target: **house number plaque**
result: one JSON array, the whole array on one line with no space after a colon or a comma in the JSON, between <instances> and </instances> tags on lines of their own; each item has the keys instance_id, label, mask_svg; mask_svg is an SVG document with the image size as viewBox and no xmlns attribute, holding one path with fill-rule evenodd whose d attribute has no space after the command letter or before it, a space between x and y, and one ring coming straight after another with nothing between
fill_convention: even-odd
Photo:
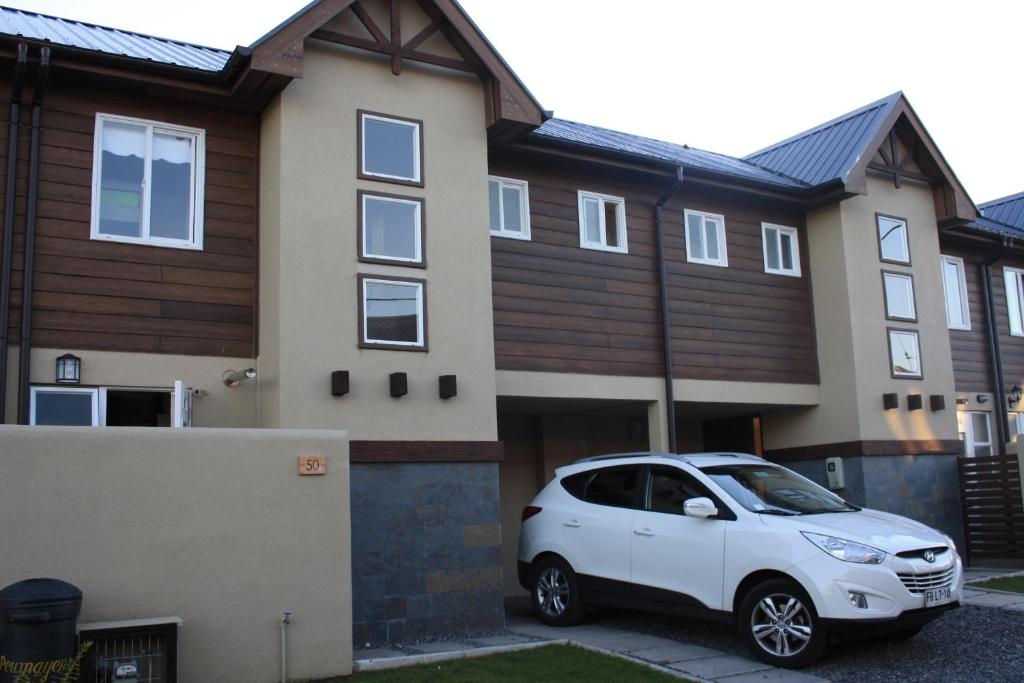
<instances>
[{"instance_id":1,"label":"house number plaque","mask_svg":"<svg viewBox=\"0 0 1024 683\"><path fill-rule=\"evenodd\" d=\"M298 458L298 474L302 476L308 476L325 475L327 470L326 467L327 462L325 456L321 455L300 455Z\"/></svg>"}]
</instances>

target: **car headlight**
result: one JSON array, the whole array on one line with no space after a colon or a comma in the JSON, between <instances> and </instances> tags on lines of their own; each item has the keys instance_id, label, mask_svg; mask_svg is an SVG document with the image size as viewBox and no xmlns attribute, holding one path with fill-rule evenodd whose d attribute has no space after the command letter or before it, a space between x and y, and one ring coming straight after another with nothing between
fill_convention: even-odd
<instances>
[{"instance_id":1,"label":"car headlight","mask_svg":"<svg viewBox=\"0 0 1024 683\"><path fill-rule=\"evenodd\" d=\"M880 564L886 557L886 552L872 547L835 537L802 531L802 535L825 552L842 561L867 564Z\"/></svg>"}]
</instances>

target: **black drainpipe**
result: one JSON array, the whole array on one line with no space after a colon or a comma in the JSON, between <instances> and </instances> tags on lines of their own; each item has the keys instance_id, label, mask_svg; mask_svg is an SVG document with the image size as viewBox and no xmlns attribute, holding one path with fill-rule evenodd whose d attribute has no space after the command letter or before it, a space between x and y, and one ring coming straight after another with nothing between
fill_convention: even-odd
<instances>
[{"instance_id":1,"label":"black drainpipe","mask_svg":"<svg viewBox=\"0 0 1024 683\"><path fill-rule=\"evenodd\" d=\"M13 259L13 248L16 182L20 109L22 93L22 84L27 62L28 48L27 43L18 43L17 58L12 86L9 115L8 142L5 185L2 245L2 260L0 264L0 424L5 423L10 314L10 301Z\"/></svg>"},{"instance_id":2,"label":"black drainpipe","mask_svg":"<svg viewBox=\"0 0 1024 683\"><path fill-rule=\"evenodd\" d=\"M18 396L18 424L28 424L30 415L31 328L32 322L34 278L34 254L36 233L40 142L42 109L49 68L50 47L42 47L40 51L39 73L33 95L29 159L28 195L27 199L21 315Z\"/></svg>"},{"instance_id":3,"label":"black drainpipe","mask_svg":"<svg viewBox=\"0 0 1024 683\"><path fill-rule=\"evenodd\" d=\"M994 297L991 279L991 266L1004 257L1013 245L1013 237L1004 237L1001 249L979 264L985 322L988 339L988 349L991 368L995 407L997 408L995 419L999 440L997 450L998 454L1005 455L1005 446L1009 436L1009 428L1007 414L1006 395L1003 380L1003 371L996 318Z\"/></svg>"},{"instance_id":4,"label":"black drainpipe","mask_svg":"<svg viewBox=\"0 0 1024 683\"><path fill-rule=\"evenodd\" d=\"M684 181L684 170L681 165L676 171L676 177L672 185L657 201L655 207L655 217L661 318L664 355L665 394L669 452L677 453L676 426L674 404L673 369L667 273L664 240L663 217L663 208L667 201L681 189Z\"/></svg>"}]
</instances>

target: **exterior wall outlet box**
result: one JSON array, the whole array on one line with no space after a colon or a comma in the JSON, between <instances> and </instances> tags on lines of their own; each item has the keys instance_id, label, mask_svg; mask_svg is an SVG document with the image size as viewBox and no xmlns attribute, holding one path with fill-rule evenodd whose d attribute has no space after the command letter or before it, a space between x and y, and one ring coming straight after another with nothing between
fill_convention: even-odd
<instances>
[{"instance_id":1,"label":"exterior wall outlet box","mask_svg":"<svg viewBox=\"0 0 1024 683\"><path fill-rule=\"evenodd\" d=\"M825 461L828 484L831 490L841 490L845 488L845 476L843 462L842 458L838 457L830 457Z\"/></svg>"},{"instance_id":2,"label":"exterior wall outlet box","mask_svg":"<svg viewBox=\"0 0 1024 683\"><path fill-rule=\"evenodd\" d=\"M349 392L349 371L345 370L338 370L331 373L331 394L334 396L343 396Z\"/></svg>"},{"instance_id":3,"label":"exterior wall outlet box","mask_svg":"<svg viewBox=\"0 0 1024 683\"><path fill-rule=\"evenodd\" d=\"M457 375L441 375L439 378L439 394L441 399L448 399L457 396Z\"/></svg>"},{"instance_id":4,"label":"exterior wall outlet box","mask_svg":"<svg viewBox=\"0 0 1024 683\"><path fill-rule=\"evenodd\" d=\"M390 395L397 398L406 395L408 392L408 387L407 374L403 372L397 372L389 374L390 390Z\"/></svg>"}]
</instances>

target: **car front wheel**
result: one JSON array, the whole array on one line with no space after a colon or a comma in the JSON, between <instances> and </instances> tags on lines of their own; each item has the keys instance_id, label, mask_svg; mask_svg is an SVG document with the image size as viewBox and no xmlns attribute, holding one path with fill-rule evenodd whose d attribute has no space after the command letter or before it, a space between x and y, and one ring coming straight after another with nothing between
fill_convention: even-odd
<instances>
[{"instance_id":1,"label":"car front wheel","mask_svg":"<svg viewBox=\"0 0 1024 683\"><path fill-rule=\"evenodd\" d=\"M554 626L570 626L582 621L585 611L585 607L577 578L571 567L562 558L551 556L540 560L534 567L532 585L532 600L535 610L542 621L546 624Z\"/></svg>"},{"instance_id":2,"label":"car front wheel","mask_svg":"<svg viewBox=\"0 0 1024 683\"><path fill-rule=\"evenodd\" d=\"M825 651L828 641L828 637L807 594L794 581L780 578L766 581L753 588L743 600L739 614L740 635L748 649L760 660L775 666L790 668L799 668L807 665L819 658Z\"/></svg>"}]
</instances>

